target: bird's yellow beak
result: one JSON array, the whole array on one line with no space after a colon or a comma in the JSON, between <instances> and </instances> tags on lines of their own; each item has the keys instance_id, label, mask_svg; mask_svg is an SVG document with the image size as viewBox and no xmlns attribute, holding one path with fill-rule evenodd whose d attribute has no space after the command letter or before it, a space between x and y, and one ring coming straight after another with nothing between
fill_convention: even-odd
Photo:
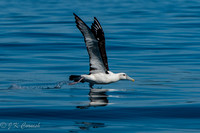
<instances>
[{"instance_id":1,"label":"bird's yellow beak","mask_svg":"<svg viewBox=\"0 0 200 133\"><path fill-rule=\"evenodd\" d=\"M133 82L136 81L132 78L128 76L126 78L131 81Z\"/></svg>"}]
</instances>

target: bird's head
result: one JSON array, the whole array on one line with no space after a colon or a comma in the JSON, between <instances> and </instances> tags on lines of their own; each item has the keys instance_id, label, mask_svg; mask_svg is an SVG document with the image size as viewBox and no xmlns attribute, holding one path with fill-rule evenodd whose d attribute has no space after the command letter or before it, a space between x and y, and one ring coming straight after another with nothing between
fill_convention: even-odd
<instances>
[{"instance_id":1,"label":"bird's head","mask_svg":"<svg viewBox=\"0 0 200 133\"><path fill-rule=\"evenodd\" d=\"M127 75L126 73L119 73L119 76L120 80L126 80L124 79L129 80L134 82L135 80Z\"/></svg>"}]
</instances>

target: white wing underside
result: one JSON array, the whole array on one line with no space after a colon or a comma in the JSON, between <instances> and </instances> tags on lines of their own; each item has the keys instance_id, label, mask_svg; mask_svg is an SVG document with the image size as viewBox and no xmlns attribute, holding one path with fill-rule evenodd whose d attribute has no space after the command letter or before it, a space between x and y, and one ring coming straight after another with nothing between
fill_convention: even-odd
<instances>
[{"instance_id":1,"label":"white wing underside","mask_svg":"<svg viewBox=\"0 0 200 133\"><path fill-rule=\"evenodd\" d=\"M99 49L98 45L98 41L96 40L97 39L93 40L90 38L86 38L86 43L88 51L90 58L90 73L97 73L102 72L100 73L105 73L106 70L103 63Z\"/></svg>"}]
</instances>

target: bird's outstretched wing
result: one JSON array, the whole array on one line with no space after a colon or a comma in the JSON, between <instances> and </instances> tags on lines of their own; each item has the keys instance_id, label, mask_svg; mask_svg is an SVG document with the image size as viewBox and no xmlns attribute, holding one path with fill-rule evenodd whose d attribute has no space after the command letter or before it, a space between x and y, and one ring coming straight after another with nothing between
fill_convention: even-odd
<instances>
[{"instance_id":1,"label":"bird's outstretched wing","mask_svg":"<svg viewBox=\"0 0 200 133\"><path fill-rule=\"evenodd\" d=\"M107 71L109 70L108 65L107 56L105 46L105 39L103 30L99 22L95 16L94 18L94 22L92 23L91 30L98 41L98 45L101 55L104 65Z\"/></svg>"},{"instance_id":2,"label":"bird's outstretched wing","mask_svg":"<svg viewBox=\"0 0 200 133\"><path fill-rule=\"evenodd\" d=\"M107 56L106 57L105 46L105 40L103 31L101 27L101 26L96 18L94 19L94 23L92 24L92 28L90 29L78 16L74 13L75 18L78 29L80 30L84 37L85 42L89 56L90 62L90 73L107 73L108 69Z\"/></svg>"}]
</instances>

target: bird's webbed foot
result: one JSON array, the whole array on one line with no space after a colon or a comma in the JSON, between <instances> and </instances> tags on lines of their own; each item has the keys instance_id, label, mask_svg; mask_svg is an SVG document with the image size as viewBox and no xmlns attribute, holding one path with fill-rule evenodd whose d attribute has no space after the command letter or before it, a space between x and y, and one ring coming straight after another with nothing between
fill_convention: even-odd
<instances>
[{"instance_id":1,"label":"bird's webbed foot","mask_svg":"<svg viewBox=\"0 0 200 133\"><path fill-rule=\"evenodd\" d=\"M68 85L73 85L78 83L82 81L84 78L82 78L76 82L69 83Z\"/></svg>"}]
</instances>

